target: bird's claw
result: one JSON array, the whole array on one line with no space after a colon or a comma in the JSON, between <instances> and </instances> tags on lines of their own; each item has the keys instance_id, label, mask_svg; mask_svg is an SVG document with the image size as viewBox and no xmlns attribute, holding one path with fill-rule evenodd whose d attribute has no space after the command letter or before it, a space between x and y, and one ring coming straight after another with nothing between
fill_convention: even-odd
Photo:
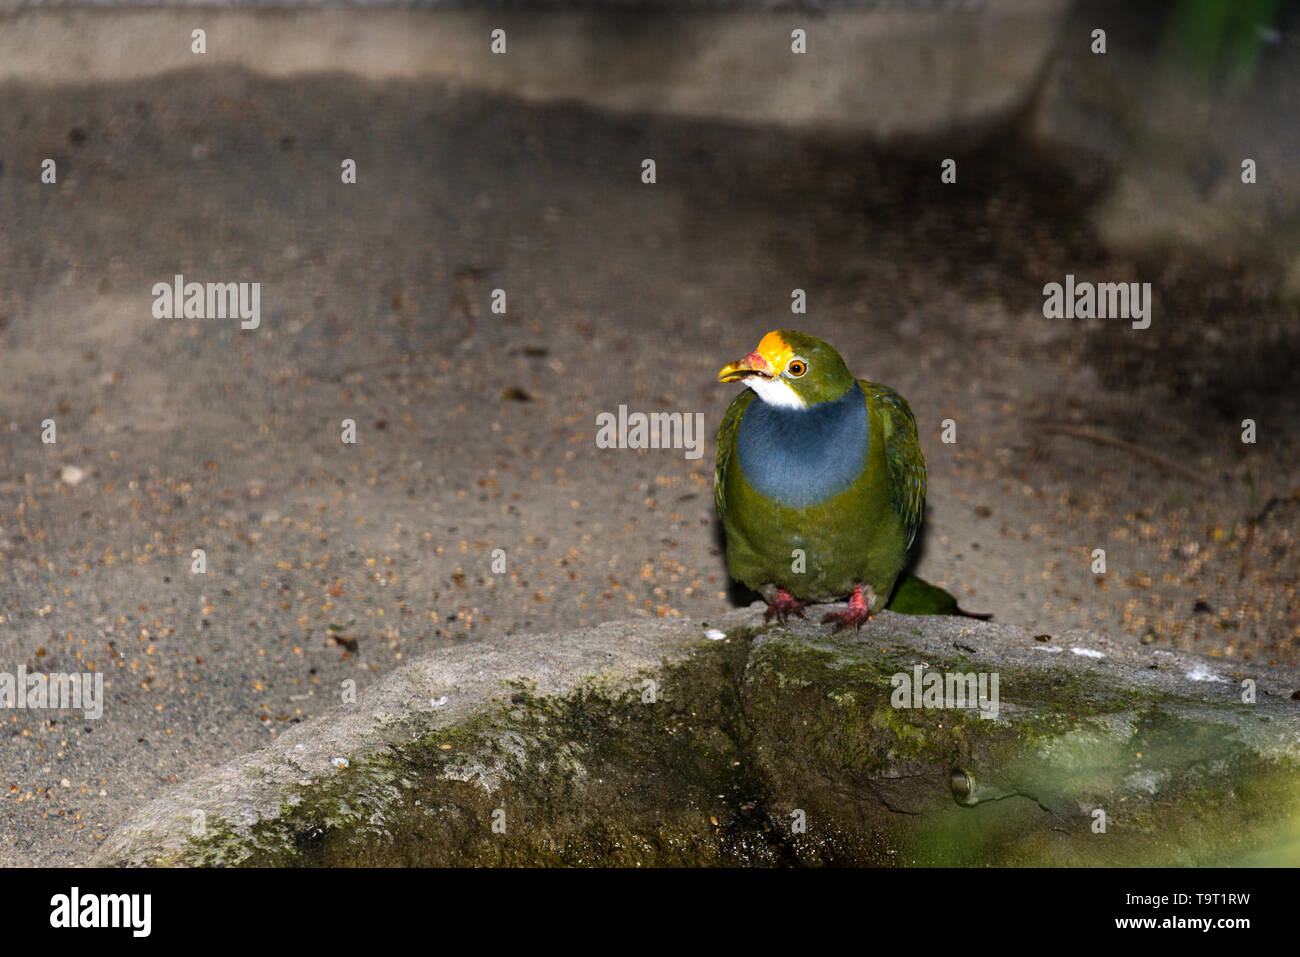
<instances>
[{"instance_id":1,"label":"bird's claw","mask_svg":"<svg viewBox=\"0 0 1300 957\"><path fill-rule=\"evenodd\" d=\"M859 630L862 625L872 620L874 616L870 611L859 613L851 610L829 613L822 618L822 623L835 623L834 634L851 627Z\"/></svg>"},{"instance_id":2,"label":"bird's claw","mask_svg":"<svg viewBox=\"0 0 1300 957\"><path fill-rule=\"evenodd\" d=\"M865 592L870 592L870 599L864 592L864 586L856 584L849 600L849 606L845 611L829 613L822 618L822 623L836 623L832 633L836 634L850 627L860 629L862 625L872 620L874 616L872 609L875 599L875 595L870 588L865 588Z\"/></svg>"},{"instance_id":3,"label":"bird's claw","mask_svg":"<svg viewBox=\"0 0 1300 957\"><path fill-rule=\"evenodd\" d=\"M804 611L804 603L783 590L779 590L769 603L764 615L764 622L768 623L775 617L780 624L785 624L790 615L807 620Z\"/></svg>"}]
</instances>

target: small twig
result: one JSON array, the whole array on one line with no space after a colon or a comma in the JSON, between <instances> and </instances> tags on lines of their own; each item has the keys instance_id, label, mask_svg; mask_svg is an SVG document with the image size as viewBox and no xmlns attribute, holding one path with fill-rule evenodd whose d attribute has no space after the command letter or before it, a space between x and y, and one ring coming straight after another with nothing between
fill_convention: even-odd
<instances>
[{"instance_id":1,"label":"small twig","mask_svg":"<svg viewBox=\"0 0 1300 957\"><path fill-rule=\"evenodd\" d=\"M1264 504L1262 508L1253 515L1247 517L1247 523L1252 527L1259 524L1274 508L1290 501L1300 501L1300 488L1293 492L1285 495L1273 496Z\"/></svg>"},{"instance_id":2,"label":"small twig","mask_svg":"<svg viewBox=\"0 0 1300 957\"><path fill-rule=\"evenodd\" d=\"M1066 426L1042 425L1043 430L1049 433L1069 436L1124 450L1161 468L1171 471L1199 484L1209 486L1213 484L1200 473L1189 468L1164 456L1132 443L1088 429Z\"/></svg>"},{"instance_id":3,"label":"small twig","mask_svg":"<svg viewBox=\"0 0 1300 957\"><path fill-rule=\"evenodd\" d=\"M1271 497L1260 510L1246 519L1246 528L1239 571L1239 580L1244 579L1247 570L1249 554L1254 541L1256 528L1275 507L1289 501L1300 501L1300 489L1287 495Z\"/></svg>"}]
</instances>

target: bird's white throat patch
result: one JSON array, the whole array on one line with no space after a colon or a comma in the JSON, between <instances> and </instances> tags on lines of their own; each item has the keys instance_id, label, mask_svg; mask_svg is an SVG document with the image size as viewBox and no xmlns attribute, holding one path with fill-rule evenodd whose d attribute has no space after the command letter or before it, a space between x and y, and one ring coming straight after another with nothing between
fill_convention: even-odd
<instances>
[{"instance_id":1,"label":"bird's white throat patch","mask_svg":"<svg viewBox=\"0 0 1300 957\"><path fill-rule=\"evenodd\" d=\"M796 409L806 409L806 405L792 388L783 380L779 378L768 379L757 376L750 376L747 381L747 385L752 388L761 400L768 404L779 408Z\"/></svg>"}]
</instances>

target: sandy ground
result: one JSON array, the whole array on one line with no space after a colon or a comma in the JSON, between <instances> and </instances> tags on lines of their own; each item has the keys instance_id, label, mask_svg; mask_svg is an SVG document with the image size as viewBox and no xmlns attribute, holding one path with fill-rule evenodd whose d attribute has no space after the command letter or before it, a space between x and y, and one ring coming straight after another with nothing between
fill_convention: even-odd
<instances>
[{"instance_id":1,"label":"sandy ground","mask_svg":"<svg viewBox=\"0 0 1300 957\"><path fill-rule=\"evenodd\" d=\"M857 373L898 387L915 408L930 469L929 511L917 571L957 592L967 608L1048 632L1092 628L1115 642L1160 642L1230 658L1296 662L1300 629L1294 597L1297 390L1294 313L1276 303L1271 278L1238 261L1108 259L1085 226L1105 183L1077 184L1006 130L981 142L893 145L517 103L430 82L371 84L340 77L281 80L198 72L89 88L0 87L0 670L102 670L109 686L103 719L89 722L70 712L8 712L0 739L0 864L81 862L127 812L168 784L268 741L288 725L335 705L347 678L363 687L402 660L448 643L639 616L710 617L731 606L712 506L712 432L733 391L713 377L770 329L795 326L833 341ZM1118 321L1044 319L1041 286L1068 273L1156 284L1155 321L1143 332ZM154 319L151 288L178 272L193 280L261 282L261 328L242 332L234 320ZM705 452L598 449L595 416L623 406L705 414ZM938 158L959 157L960 185L939 184ZM58 160L58 185L38 182L42 158ZM793 288L808 291L808 315L790 315ZM358 160L357 185L339 182L344 157ZM1258 420L1258 444L1240 442L1244 417ZM191 549L207 550L207 574L191 574ZM640 182L644 157L657 159L658 183ZM1093 548L1106 549L1107 574L1091 573ZM344 418L356 420L357 444L339 441ZM56 420L58 443L41 443L42 420ZM941 442L942 420L956 422L957 442ZM505 315L490 310L496 288L508 295ZM504 549L505 573L493 573L493 549Z\"/></svg>"}]
</instances>

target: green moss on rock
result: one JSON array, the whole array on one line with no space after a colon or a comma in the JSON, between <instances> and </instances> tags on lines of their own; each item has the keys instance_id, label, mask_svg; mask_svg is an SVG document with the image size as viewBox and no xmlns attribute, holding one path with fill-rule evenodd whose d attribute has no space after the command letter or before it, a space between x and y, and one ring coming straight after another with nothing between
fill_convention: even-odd
<instances>
[{"instance_id":1,"label":"green moss on rock","mask_svg":"<svg viewBox=\"0 0 1300 957\"><path fill-rule=\"evenodd\" d=\"M889 865L1274 863L1300 846L1294 761L1261 753L1242 730L1255 716L1216 713L1204 703L1121 685L1098 674L1025 670L1000 675L1000 717L988 721L975 710L894 708L892 674L910 671L916 658L903 639L878 646L798 639L783 631L743 630L701 646L684 661L614 685L596 676L569 695L548 698L522 683L465 722L422 735L316 781L284 799L278 815L243 829L217 820L172 863L263 865L660 865L869 864ZM979 667L963 654L928 662L930 670L974 671Z\"/></svg>"}]
</instances>

